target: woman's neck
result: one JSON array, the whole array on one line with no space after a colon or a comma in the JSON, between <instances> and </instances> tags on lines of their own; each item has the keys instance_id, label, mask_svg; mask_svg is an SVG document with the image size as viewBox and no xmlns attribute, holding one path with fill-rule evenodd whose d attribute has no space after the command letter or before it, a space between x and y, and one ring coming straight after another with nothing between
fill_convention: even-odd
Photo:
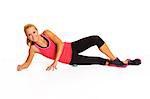
<instances>
[{"instance_id":1,"label":"woman's neck","mask_svg":"<svg viewBox=\"0 0 150 99\"><path fill-rule=\"evenodd\" d=\"M47 45L45 39L39 35L38 38L38 39L35 43L39 44L37 45L43 45L41 46L45 45L43 46Z\"/></svg>"}]
</instances>

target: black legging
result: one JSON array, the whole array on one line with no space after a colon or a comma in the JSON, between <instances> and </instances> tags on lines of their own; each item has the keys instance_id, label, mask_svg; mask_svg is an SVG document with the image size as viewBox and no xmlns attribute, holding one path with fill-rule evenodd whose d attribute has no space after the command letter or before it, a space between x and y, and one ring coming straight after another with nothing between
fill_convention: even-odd
<instances>
[{"instance_id":1,"label":"black legging","mask_svg":"<svg viewBox=\"0 0 150 99\"><path fill-rule=\"evenodd\" d=\"M72 42L71 47L72 45L72 59L70 63L68 64L72 65L76 65L74 64L79 65L87 65L96 64L105 65L107 60L103 58L99 57L91 57L87 56L79 55L79 53L87 49L92 46L97 45L98 49L99 48L105 43L98 35L91 35L93 36L89 36L76 41Z\"/></svg>"}]
</instances>

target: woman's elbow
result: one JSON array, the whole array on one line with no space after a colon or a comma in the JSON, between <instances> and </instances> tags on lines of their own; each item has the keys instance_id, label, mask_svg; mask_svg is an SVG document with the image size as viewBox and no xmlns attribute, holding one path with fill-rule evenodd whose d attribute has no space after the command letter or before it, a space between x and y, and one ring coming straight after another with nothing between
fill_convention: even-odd
<instances>
[{"instance_id":1,"label":"woman's elbow","mask_svg":"<svg viewBox=\"0 0 150 99\"><path fill-rule=\"evenodd\" d=\"M61 46L64 45L64 42L60 41L56 44L59 45Z\"/></svg>"}]
</instances>

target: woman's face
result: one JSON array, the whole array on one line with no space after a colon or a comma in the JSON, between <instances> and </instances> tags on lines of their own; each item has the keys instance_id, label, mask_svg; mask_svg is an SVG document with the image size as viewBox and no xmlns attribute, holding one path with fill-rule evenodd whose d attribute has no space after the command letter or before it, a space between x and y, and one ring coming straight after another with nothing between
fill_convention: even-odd
<instances>
[{"instance_id":1,"label":"woman's face","mask_svg":"<svg viewBox=\"0 0 150 99\"><path fill-rule=\"evenodd\" d=\"M28 27L30 28L26 29L26 35L29 40L34 42L38 41L38 31L33 27Z\"/></svg>"}]
</instances>

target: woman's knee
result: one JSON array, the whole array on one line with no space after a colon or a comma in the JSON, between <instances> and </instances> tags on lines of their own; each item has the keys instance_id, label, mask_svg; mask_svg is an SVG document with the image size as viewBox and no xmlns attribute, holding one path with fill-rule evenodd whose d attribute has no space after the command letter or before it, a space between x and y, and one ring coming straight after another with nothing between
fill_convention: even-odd
<instances>
[{"instance_id":1,"label":"woman's knee","mask_svg":"<svg viewBox=\"0 0 150 99\"><path fill-rule=\"evenodd\" d=\"M94 39L97 43L98 48L99 48L105 43L101 37L97 35L93 35L93 41Z\"/></svg>"}]
</instances>

